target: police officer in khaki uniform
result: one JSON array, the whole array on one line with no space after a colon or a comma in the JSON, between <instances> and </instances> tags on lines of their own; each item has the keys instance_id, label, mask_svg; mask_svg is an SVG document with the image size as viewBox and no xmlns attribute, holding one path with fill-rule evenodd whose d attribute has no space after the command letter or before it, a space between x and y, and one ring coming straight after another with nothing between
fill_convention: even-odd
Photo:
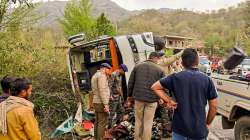
<instances>
[{"instance_id":1,"label":"police officer in khaki uniform","mask_svg":"<svg viewBox=\"0 0 250 140\"><path fill-rule=\"evenodd\" d=\"M108 125L108 119L110 111L109 110L109 104L110 92L109 83L108 79L111 73L110 72L110 71L112 67L107 63L102 63L99 70L94 74L91 80L91 84L93 93L93 101L95 113L94 135L95 140L103 140L104 133L106 128Z\"/></svg>"}]
</instances>

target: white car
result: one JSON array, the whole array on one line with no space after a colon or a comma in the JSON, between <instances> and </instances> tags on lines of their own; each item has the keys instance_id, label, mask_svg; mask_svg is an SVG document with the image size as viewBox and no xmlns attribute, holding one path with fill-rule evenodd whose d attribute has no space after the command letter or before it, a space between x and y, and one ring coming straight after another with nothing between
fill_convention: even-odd
<instances>
[{"instance_id":1,"label":"white car","mask_svg":"<svg viewBox=\"0 0 250 140\"><path fill-rule=\"evenodd\" d=\"M240 77L245 78L246 78L246 75L250 73L250 58L245 58L247 59L244 59L242 63L238 66L239 70L238 68L238 72L240 76Z\"/></svg>"},{"instance_id":2,"label":"white car","mask_svg":"<svg viewBox=\"0 0 250 140\"><path fill-rule=\"evenodd\" d=\"M208 75L209 76L210 76L212 72L211 69L211 65L210 67L211 62L208 60L206 56L200 56L200 59L199 70L204 73Z\"/></svg>"}]
</instances>

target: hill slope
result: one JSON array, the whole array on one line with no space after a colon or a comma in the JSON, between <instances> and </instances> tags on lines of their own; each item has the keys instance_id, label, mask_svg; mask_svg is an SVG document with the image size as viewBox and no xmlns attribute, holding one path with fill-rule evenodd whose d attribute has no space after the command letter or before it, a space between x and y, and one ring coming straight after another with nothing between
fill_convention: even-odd
<instances>
[{"instance_id":1,"label":"hill slope","mask_svg":"<svg viewBox=\"0 0 250 140\"><path fill-rule=\"evenodd\" d=\"M168 34L185 36L195 38L203 42L207 48L207 52L211 52L214 47L215 54L222 55L224 51L228 51L230 48L234 47L235 43L239 41L239 42L243 43L246 39L244 38L245 34L245 16L250 13L245 12L245 3L241 3L238 7L230 7L227 9L222 9L209 13L200 13L184 10L172 10L168 11L160 10L148 10L143 12L119 23L118 27L119 31L119 34L125 34L138 33L142 32L149 31L153 32L158 35L164 35ZM246 44L243 44L243 45L247 51L250 47Z\"/></svg>"},{"instance_id":2,"label":"hill slope","mask_svg":"<svg viewBox=\"0 0 250 140\"><path fill-rule=\"evenodd\" d=\"M94 16L97 16L103 12L108 16L108 18L114 22L120 21L125 19L131 16L139 13L138 11L134 12L128 11L120 7L115 3L109 0L92 0L92 12ZM50 26L57 23L57 19L62 18L63 18L64 8L67 2L68 1L51 1L47 2L39 3L35 11L43 16L45 16L40 20L40 24L43 26Z\"/></svg>"}]
</instances>

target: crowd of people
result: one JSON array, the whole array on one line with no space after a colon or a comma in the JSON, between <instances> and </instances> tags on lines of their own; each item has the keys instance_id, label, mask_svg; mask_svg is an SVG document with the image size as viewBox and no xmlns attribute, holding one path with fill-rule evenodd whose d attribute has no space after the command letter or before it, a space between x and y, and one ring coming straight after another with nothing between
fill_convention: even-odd
<instances>
[{"instance_id":1,"label":"crowd of people","mask_svg":"<svg viewBox=\"0 0 250 140\"><path fill-rule=\"evenodd\" d=\"M102 140L104 136L106 129L110 127L123 119L122 115L124 111L123 105L126 104L126 105L134 108L135 116L135 129L134 140L150 140L152 136L152 130L153 120L155 116L156 109L159 108L163 122L163 136L168 133L170 123L172 128L172 140L205 140L208 135L208 130L217 112L217 92L211 79L207 76L198 70L199 59L198 52L194 49L188 48L183 51L177 52L172 57L167 57L162 53L152 52L147 60L136 65L131 72L128 85L127 101L123 101L121 81L121 77L127 70L126 65L122 64L119 70L112 73L110 72L112 67L107 63L101 64L100 69L91 79L94 101L93 100L96 117L95 126L95 140ZM206 106L208 102L209 108L208 112L206 116ZM117 76L113 76L115 72ZM172 118L172 124L170 121Z\"/></svg>"},{"instance_id":2,"label":"crowd of people","mask_svg":"<svg viewBox=\"0 0 250 140\"><path fill-rule=\"evenodd\" d=\"M155 52L151 52L147 60L136 65L131 72L128 83L128 89L127 93L123 93L122 84L122 78L128 70L126 64L121 64L117 70L112 71L112 66L107 63L102 63L99 70L92 76L91 81L92 90L90 102L91 102L95 112L94 135L94 140L103 140L106 130L124 120L124 106L134 107L135 127L134 140L151 140L152 134L152 128L156 110L160 111L163 127L163 138L172 135L172 140L204 140L208 137L209 128L217 112L217 92L211 79L197 69L199 62L199 56L195 49L188 48L182 51L175 52L173 56L167 58L163 53ZM3 93L0 97L0 140L40 140L41 136L37 121L34 116L33 109L34 105L27 99L32 93L32 84L29 79L6 76L1 81ZM209 108L206 116L206 106L208 102ZM127 100L124 99L124 94L127 94Z\"/></svg>"}]
</instances>

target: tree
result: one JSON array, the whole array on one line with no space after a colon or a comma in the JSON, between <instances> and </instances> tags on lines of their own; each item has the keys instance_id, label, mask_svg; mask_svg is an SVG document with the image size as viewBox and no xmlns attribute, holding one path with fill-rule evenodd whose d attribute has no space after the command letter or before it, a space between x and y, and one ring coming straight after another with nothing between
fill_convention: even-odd
<instances>
[{"instance_id":1,"label":"tree","mask_svg":"<svg viewBox=\"0 0 250 140\"><path fill-rule=\"evenodd\" d=\"M115 30L112 24L111 25L111 21L109 21L106 17L104 13L102 13L97 19L96 23L97 35L99 36L104 35L108 35L112 36L115 35Z\"/></svg>"},{"instance_id":2,"label":"tree","mask_svg":"<svg viewBox=\"0 0 250 140\"><path fill-rule=\"evenodd\" d=\"M244 28L245 38L243 39L244 43L244 47L245 51L249 54L247 55L250 55L250 0L247 0L245 5L244 12L244 18L245 24Z\"/></svg>"},{"instance_id":3,"label":"tree","mask_svg":"<svg viewBox=\"0 0 250 140\"><path fill-rule=\"evenodd\" d=\"M60 22L63 25L64 33L68 36L74 35L81 32L84 32L87 40L91 40L91 39L95 38L95 20L92 18L91 13L91 4L89 0L81 0L79 1L73 0L68 2L64 10L64 19L61 19Z\"/></svg>"},{"instance_id":4,"label":"tree","mask_svg":"<svg viewBox=\"0 0 250 140\"><path fill-rule=\"evenodd\" d=\"M245 32L248 38L250 38L250 0L247 0L245 10L244 9L245 14L244 18L245 20Z\"/></svg>"},{"instance_id":5,"label":"tree","mask_svg":"<svg viewBox=\"0 0 250 140\"><path fill-rule=\"evenodd\" d=\"M77 34L81 32L84 32L86 36L86 41L94 39L99 36L104 35L109 35L111 36L115 35L115 30L110 20L109 21L103 12L96 20L95 18L91 16L91 4L89 0L79 0L81 1L71 0L73 1L68 2L65 8L64 13L64 19L59 20L63 26L64 32L67 36L69 36Z\"/></svg>"},{"instance_id":6,"label":"tree","mask_svg":"<svg viewBox=\"0 0 250 140\"><path fill-rule=\"evenodd\" d=\"M33 5L28 2L28 0L18 0L20 1L12 0L1 0L0 3L0 30L1 30L10 24L16 23L17 22L26 17L30 12L31 11L30 8L33 8ZM15 15L13 12L6 12L9 11L13 11L13 6L17 8L14 8Z\"/></svg>"}]
</instances>

